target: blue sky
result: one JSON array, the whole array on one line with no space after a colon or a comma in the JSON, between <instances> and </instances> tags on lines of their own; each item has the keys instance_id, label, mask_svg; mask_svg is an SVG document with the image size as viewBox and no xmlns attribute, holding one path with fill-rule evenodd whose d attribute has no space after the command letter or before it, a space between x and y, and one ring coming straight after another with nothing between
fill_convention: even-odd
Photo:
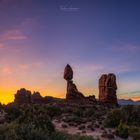
<instances>
[{"instance_id":1,"label":"blue sky","mask_svg":"<svg viewBox=\"0 0 140 140\"><path fill-rule=\"evenodd\" d=\"M0 75L1 79L0 84L0 91L1 97L0 101L8 101L13 100L13 96L18 88L24 87L32 90L39 90L44 95L49 95L61 97L65 96L65 92L66 84L64 79L63 81L63 69L67 63L71 64L74 70L74 80L78 87L85 95L94 94L98 97L98 80L101 74L113 72L117 75L118 93L119 98L139 98L140 96L140 47L140 2L137 0L0 0L0 63Z\"/></svg>"}]
</instances>

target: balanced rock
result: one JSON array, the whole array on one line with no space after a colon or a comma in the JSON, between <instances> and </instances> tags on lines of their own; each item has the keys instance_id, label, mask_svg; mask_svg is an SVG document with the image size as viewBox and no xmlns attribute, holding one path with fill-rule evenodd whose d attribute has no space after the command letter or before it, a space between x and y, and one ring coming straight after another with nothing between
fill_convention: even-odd
<instances>
[{"instance_id":1,"label":"balanced rock","mask_svg":"<svg viewBox=\"0 0 140 140\"><path fill-rule=\"evenodd\" d=\"M117 98L116 93L117 89L116 78L115 74L111 73L110 74L106 75L108 74L104 74L100 77L99 82L99 101L103 102L107 102L117 104Z\"/></svg>"},{"instance_id":2,"label":"balanced rock","mask_svg":"<svg viewBox=\"0 0 140 140\"><path fill-rule=\"evenodd\" d=\"M70 65L68 64L67 64L64 71L64 78L67 82L67 87L66 100L69 101L73 101L77 100L78 101L85 100L85 99L84 95L80 92L78 90L75 84L74 85L72 78L73 80L73 71Z\"/></svg>"}]
</instances>

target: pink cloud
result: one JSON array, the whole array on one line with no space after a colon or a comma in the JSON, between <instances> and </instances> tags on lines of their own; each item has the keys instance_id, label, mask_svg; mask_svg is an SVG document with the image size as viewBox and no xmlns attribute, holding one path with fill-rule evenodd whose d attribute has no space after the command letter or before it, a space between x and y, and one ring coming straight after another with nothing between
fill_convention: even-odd
<instances>
[{"instance_id":1,"label":"pink cloud","mask_svg":"<svg viewBox=\"0 0 140 140\"><path fill-rule=\"evenodd\" d=\"M104 66L99 64L90 64L92 65L87 65L86 68L87 70L96 71L103 70L104 68Z\"/></svg>"},{"instance_id":2,"label":"pink cloud","mask_svg":"<svg viewBox=\"0 0 140 140\"><path fill-rule=\"evenodd\" d=\"M140 51L140 46L138 46L130 44L125 44L127 45L124 45L120 47L115 47L115 51L124 52L131 52L129 53Z\"/></svg>"},{"instance_id":3,"label":"pink cloud","mask_svg":"<svg viewBox=\"0 0 140 140\"><path fill-rule=\"evenodd\" d=\"M0 43L0 49L6 48L5 47L5 45Z\"/></svg>"},{"instance_id":4,"label":"pink cloud","mask_svg":"<svg viewBox=\"0 0 140 140\"><path fill-rule=\"evenodd\" d=\"M0 38L1 41L12 40L23 40L27 39L27 36L24 35L21 30L17 29L13 30L10 30L6 32L2 35L1 34Z\"/></svg>"},{"instance_id":5,"label":"pink cloud","mask_svg":"<svg viewBox=\"0 0 140 140\"><path fill-rule=\"evenodd\" d=\"M23 70L27 70L31 67L27 64L21 64L20 63L19 68Z\"/></svg>"},{"instance_id":6,"label":"pink cloud","mask_svg":"<svg viewBox=\"0 0 140 140\"><path fill-rule=\"evenodd\" d=\"M1 71L3 74L9 75L13 73L13 71L11 67L7 66L6 66L2 68Z\"/></svg>"},{"instance_id":7,"label":"pink cloud","mask_svg":"<svg viewBox=\"0 0 140 140\"><path fill-rule=\"evenodd\" d=\"M38 62L32 62L34 63L26 64L21 64L17 67L22 70L27 70L35 68L40 68L41 65L42 67L42 63Z\"/></svg>"},{"instance_id":8,"label":"pink cloud","mask_svg":"<svg viewBox=\"0 0 140 140\"><path fill-rule=\"evenodd\" d=\"M129 51L130 52L140 50L140 47L131 45L127 45L129 46L125 46L121 48L120 49L120 50Z\"/></svg>"},{"instance_id":9,"label":"pink cloud","mask_svg":"<svg viewBox=\"0 0 140 140\"><path fill-rule=\"evenodd\" d=\"M6 31L2 34L0 36L0 41L15 40L15 41L18 40L24 40L28 39L28 36L23 33L27 31L25 30L30 30L28 29L32 28L33 24L32 26L33 21L32 18L25 18L22 22L13 29L7 30L9 31Z\"/></svg>"},{"instance_id":10,"label":"pink cloud","mask_svg":"<svg viewBox=\"0 0 140 140\"><path fill-rule=\"evenodd\" d=\"M75 64L75 65L77 69L77 71L86 71L97 72L101 70L104 70L104 66L99 64L84 64L81 66L82 65L79 65ZM79 67L79 68L78 69L78 67ZM82 70L81 68L82 67Z\"/></svg>"}]
</instances>

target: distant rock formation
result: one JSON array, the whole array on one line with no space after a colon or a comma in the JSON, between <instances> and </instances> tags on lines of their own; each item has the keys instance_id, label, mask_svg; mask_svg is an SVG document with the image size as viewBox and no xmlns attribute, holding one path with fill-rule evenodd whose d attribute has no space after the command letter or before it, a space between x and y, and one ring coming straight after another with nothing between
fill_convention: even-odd
<instances>
[{"instance_id":1,"label":"distant rock formation","mask_svg":"<svg viewBox=\"0 0 140 140\"><path fill-rule=\"evenodd\" d=\"M38 92L33 92L33 93L32 95L31 91L24 89L26 88L21 88L20 91L19 89L15 95L14 103L18 105L29 104L40 104L55 103L61 102L64 100L62 99L56 98L49 96L42 97L40 93Z\"/></svg>"},{"instance_id":2,"label":"distant rock formation","mask_svg":"<svg viewBox=\"0 0 140 140\"><path fill-rule=\"evenodd\" d=\"M104 74L100 77L99 82L99 101L103 102L107 102L117 104L117 100L116 91L117 89L116 78L115 74L111 73L110 74L106 75L108 74Z\"/></svg>"},{"instance_id":3,"label":"distant rock formation","mask_svg":"<svg viewBox=\"0 0 140 140\"><path fill-rule=\"evenodd\" d=\"M72 78L73 80L73 71L70 65L68 64L67 64L64 71L64 78L67 82L67 87L66 100L69 101L74 101L79 100L77 101L84 100L85 99L84 95L80 92L78 90L75 84L74 85Z\"/></svg>"},{"instance_id":4,"label":"distant rock formation","mask_svg":"<svg viewBox=\"0 0 140 140\"><path fill-rule=\"evenodd\" d=\"M96 100L95 95L90 95L86 97L85 97L87 101L92 102L96 102Z\"/></svg>"},{"instance_id":5,"label":"distant rock formation","mask_svg":"<svg viewBox=\"0 0 140 140\"><path fill-rule=\"evenodd\" d=\"M15 95L15 99L14 102L19 105L23 104L27 104L31 103L31 91L27 90L23 88L20 89L20 91L19 89Z\"/></svg>"},{"instance_id":6,"label":"distant rock formation","mask_svg":"<svg viewBox=\"0 0 140 140\"><path fill-rule=\"evenodd\" d=\"M31 103L38 104L43 103L44 102L44 98L41 96L39 92L34 92L31 97Z\"/></svg>"}]
</instances>

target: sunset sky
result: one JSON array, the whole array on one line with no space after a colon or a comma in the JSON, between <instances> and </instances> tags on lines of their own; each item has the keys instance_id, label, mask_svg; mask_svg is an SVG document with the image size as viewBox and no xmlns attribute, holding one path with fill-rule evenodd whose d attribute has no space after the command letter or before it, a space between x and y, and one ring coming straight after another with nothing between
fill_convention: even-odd
<instances>
[{"instance_id":1,"label":"sunset sky","mask_svg":"<svg viewBox=\"0 0 140 140\"><path fill-rule=\"evenodd\" d=\"M66 82L63 78L63 71L66 64L69 63L72 67L74 71L74 80L79 90L86 95L90 95L95 94L98 98L98 80L101 74L106 73L115 73L117 77L118 90L117 94L119 98L133 99L136 100L140 99L140 0L0 0L0 102L5 103L12 101L17 90L23 87L32 91L40 91L43 96L50 95L48 96L65 97L66 89Z\"/></svg>"}]
</instances>

